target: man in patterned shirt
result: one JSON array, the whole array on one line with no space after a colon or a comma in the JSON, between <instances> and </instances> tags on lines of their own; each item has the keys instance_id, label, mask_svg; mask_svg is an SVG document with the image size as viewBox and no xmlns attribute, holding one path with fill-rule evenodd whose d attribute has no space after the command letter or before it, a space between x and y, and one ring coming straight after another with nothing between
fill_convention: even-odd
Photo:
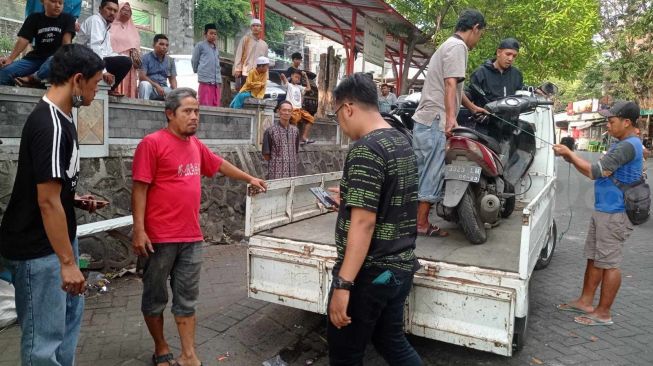
<instances>
[{"instance_id":1,"label":"man in patterned shirt","mask_svg":"<svg viewBox=\"0 0 653 366\"><path fill-rule=\"evenodd\" d=\"M340 200L335 235L338 256L333 271L333 278L328 311L329 321L327 333L331 365L357 365L362 363L367 343L371 341L389 365L422 365L421 359L406 339L404 331L404 304L412 286L413 275L419 266L414 252L416 236L418 178L416 159L409 141L405 135L391 127L379 113L377 90L373 80L363 73L357 73L344 79L333 92L337 106L335 114L344 133L356 141L347 156L340 186Z\"/></svg>"},{"instance_id":2,"label":"man in patterned shirt","mask_svg":"<svg viewBox=\"0 0 653 366\"><path fill-rule=\"evenodd\" d=\"M279 123L267 128L264 134L262 152L264 160L268 161L268 179L276 179L297 176L298 156L299 147L300 143L299 138L299 129L294 125L290 124L290 119L293 111L293 107L291 102L284 100L277 107L279 115Z\"/></svg>"}]
</instances>

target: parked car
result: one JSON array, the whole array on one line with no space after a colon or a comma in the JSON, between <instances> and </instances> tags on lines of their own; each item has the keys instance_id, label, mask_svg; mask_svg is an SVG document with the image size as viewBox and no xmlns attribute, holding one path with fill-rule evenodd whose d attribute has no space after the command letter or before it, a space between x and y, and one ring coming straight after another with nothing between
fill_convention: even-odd
<instances>
[{"instance_id":1,"label":"parked car","mask_svg":"<svg viewBox=\"0 0 653 366\"><path fill-rule=\"evenodd\" d=\"M193 71L191 61L191 55L171 55L170 57L174 60L177 73L177 87L188 87L197 91L199 84L197 79L197 75ZM265 99L278 99L282 100L285 99L286 91L279 83L280 81L277 73L275 78L269 77L274 80L268 80L265 93ZM271 70L270 75L274 74Z\"/></svg>"}]
</instances>

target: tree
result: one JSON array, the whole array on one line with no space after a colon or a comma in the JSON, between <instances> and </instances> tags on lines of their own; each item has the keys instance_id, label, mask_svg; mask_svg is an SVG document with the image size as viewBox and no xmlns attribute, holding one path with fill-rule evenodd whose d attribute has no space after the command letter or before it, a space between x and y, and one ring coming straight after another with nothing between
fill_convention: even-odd
<instances>
[{"instance_id":1,"label":"tree","mask_svg":"<svg viewBox=\"0 0 653 366\"><path fill-rule=\"evenodd\" d=\"M603 28L601 32L601 44L604 51L601 70L604 77L603 87L605 95L609 95L614 99L637 99L643 107L653 108L653 31L651 27L653 23L653 2L644 0L602 0L602 14Z\"/></svg>"},{"instance_id":2,"label":"tree","mask_svg":"<svg viewBox=\"0 0 653 366\"><path fill-rule=\"evenodd\" d=\"M265 39L268 44L270 49L279 55L284 55L284 45L285 31L289 30L293 23L288 19L278 14L268 10L266 10L265 21Z\"/></svg>"},{"instance_id":3,"label":"tree","mask_svg":"<svg viewBox=\"0 0 653 366\"><path fill-rule=\"evenodd\" d=\"M535 84L545 79L555 77L566 79L573 79L579 71L583 69L587 61L592 58L596 51L591 38L599 31L599 0L497 0L492 2L481 0L391 0L393 6L424 32L425 36L417 40L418 44L426 38L438 45L452 33L458 16L463 9L472 8L480 10L484 15L488 24L488 28L476 49L470 53L468 65L469 73L485 61L494 56L497 45L501 39L508 37L516 37L522 45L519 57L515 65L523 71L527 83ZM410 87L405 83L404 88Z\"/></svg>"},{"instance_id":4,"label":"tree","mask_svg":"<svg viewBox=\"0 0 653 366\"><path fill-rule=\"evenodd\" d=\"M215 23L220 35L235 36L243 27L248 24L249 3L245 0L198 0L194 15L194 26L196 30L203 30L205 24L211 23Z\"/></svg>"}]
</instances>

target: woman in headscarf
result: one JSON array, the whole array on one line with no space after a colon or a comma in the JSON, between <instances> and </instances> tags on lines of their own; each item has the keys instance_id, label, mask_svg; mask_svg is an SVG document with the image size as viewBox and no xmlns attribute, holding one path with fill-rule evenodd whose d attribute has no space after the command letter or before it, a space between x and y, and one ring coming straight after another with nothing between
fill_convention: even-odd
<instances>
[{"instance_id":1,"label":"woman in headscarf","mask_svg":"<svg viewBox=\"0 0 653 366\"><path fill-rule=\"evenodd\" d=\"M121 4L118 15L115 19L110 28L111 40L111 45L114 52L130 57L132 61L132 68L118 87L116 91L130 98L137 98L137 69L141 67L140 52L140 36L136 27L132 19L132 12L130 4L127 1Z\"/></svg>"}]
</instances>

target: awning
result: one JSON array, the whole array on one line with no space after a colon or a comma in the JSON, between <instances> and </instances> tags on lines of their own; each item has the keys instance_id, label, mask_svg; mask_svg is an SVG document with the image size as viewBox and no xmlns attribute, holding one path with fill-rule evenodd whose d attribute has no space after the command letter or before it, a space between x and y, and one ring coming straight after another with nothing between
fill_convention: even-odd
<instances>
[{"instance_id":1,"label":"awning","mask_svg":"<svg viewBox=\"0 0 653 366\"><path fill-rule=\"evenodd\" d=\"M307 28L327 38L342 44L347 52L347 74L353 72L354 60L356 52L363 49L364 43L365 20L369 18L383 25L386 30L385 43L385 60L391 62L398 74L402 75L404 64L404 59L408 44L407 34L424 35L419 29L383 0L250 0L253 12L264 21L264 9L266 8L291 20L296 25ZM424 70L436 47L430 42L416 45L410 64L411 66Z\"/></svg>"}]
</instances>

